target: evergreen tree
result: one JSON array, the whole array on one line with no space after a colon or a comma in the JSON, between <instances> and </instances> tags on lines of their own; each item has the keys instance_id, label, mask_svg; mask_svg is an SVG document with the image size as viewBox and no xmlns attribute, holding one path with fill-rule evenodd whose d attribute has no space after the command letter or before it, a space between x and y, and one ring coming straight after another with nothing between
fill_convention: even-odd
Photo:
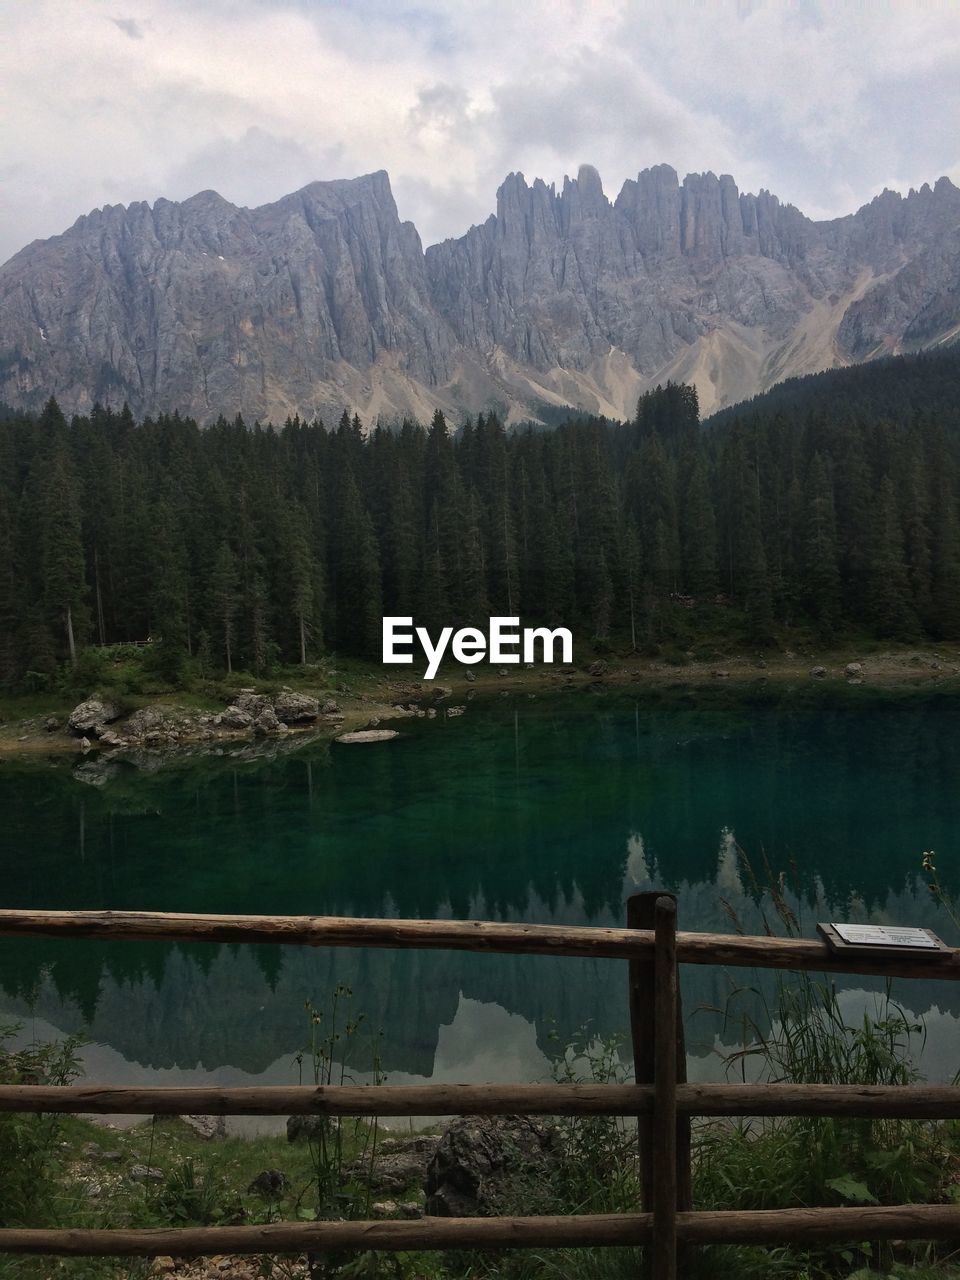
<instances>
[{"instance_id":1,"label":"evergreen tree","mask_svg":"<svg viewBox=\"0 0 960 1280\"><path fill-rule=\"evenodd\" d=\"M374 659L379 653L381 613L413 614L432 627L482 622L491 612L522 614L525 623L563 625L611 646L687 645L705 620L766 644L781 630L814 623L822 635L960 639L960 357L946 355L862 373L845 370L835 405L812 396L809 411L795 389L700 428L695 391L672 383L641 396L636 421L620 425L580 415L547 431L506 430L495 415L481 415L454 435L441 412L424 429L413 420L365 435L356 415L347 410L334 430L291 417L279 431L222 418L207 429L175 414L142 421L100 407L67 423L54 400L37 417L11 413L0 420L0 683L9 688L38 687L88 641L158 640L144 660L173 685L186 653L202 671L247 665L264 675L276 660L308 662L328 646ZM728 614L713 609L718 591Z\"/></svg>"},{"instance_id":2,"label":"evergreen tree","mask_svg":"<svg viewBox=\"0 0 960 1280\"><path fill-rule=\"evenodd\" d=\"M227 673L233 673L233 654L236 619L239 606L239 577L236 559L228 541L222 541L212 571L209 591L212 628L219 641Z\"/></svg>"},{"instance_id":3,"label":"evergreen tree","mask_svg":"<svg viewBox=\"0 0 960 1280\"><path fill-rule=\"evenodd\" d=\"M683 585L686 592L696 597L708 597L717 591L717 575L716 523L705 463L702 457L694 455L687 466L685 482L681 491L680 541Z\"/></svg>"},{"instance_id":4,"label":"evergreen tree","mask_svg":"<svg viewBox=\"0 0 960 1280\"><path fill-rule=\"evenodd\" d=\"M902 640L914 639L919 631L919 622L911 604L902 530L893 483L889 476L885 476L881 483L875 515L869 571L868 607L870 619L878 636Z\"/></svg>"},{"instance_id":5,"label":"evergreen tree","mask_svg":"<svg viewBox=\"0 0 960 1280\"><path fill-rule=\"evenodd\" d=\"M819 625L824 636L832 635L838 623L840 604L840 586L835 515L832 484L824 461L820 454L815 454L811 462L805 494L806 526L802 552L801 570L805 586L804 596L807 609Z\"/></svg>"},{"instance_id":6,"label":"evergreen tree","mask_svg":"<svg viewBox=\"0 0 960 1280\"><path fill-rule=\"evenodd\" d=\"M42 578L42 592L51 628L63 636L71 663L76 661L78 643L86 638L88 615L86 604L87 595L78 485L66 445L57 441L46 464L40 492L40 523Z\"/></svg>"},{"instance_id":7,"label":"evergreen tree","mask_svg":"<svg viewBox=\"0 0 960 1280\"><path fill-rule=\"evenodd\" d=\"M9 492L0 490L0 687L11 689L16 687L20 671L21 602L15 554L15 545L13 533L13 505Z\"/></svg>"},{"instance_id":8,"label":"evergreen tree","mask_svg":"<svg viewBox=\"0 0 960 1280\"><path fill-rule=\"evenodd\" d=\"M297 507L287 512L285 558L289 583L289 606L296 623L299 662L303 665L307 662L308 640L312 639L315 628L314 619L319 612L316 608L315 593L316 578L311 557L307 520L304 512Z\"/></svg>"}]
</instances>

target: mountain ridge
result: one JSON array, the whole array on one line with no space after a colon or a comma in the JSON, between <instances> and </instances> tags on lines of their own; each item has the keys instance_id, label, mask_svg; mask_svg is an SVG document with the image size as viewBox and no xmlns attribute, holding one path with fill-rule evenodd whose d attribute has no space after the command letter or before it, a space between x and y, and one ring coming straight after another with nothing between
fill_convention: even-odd
<instances>
[{"instance_id":1,"label":"mountain ridge","mask_svg":"<svg viewBox=\"0 0 960 1280\"><path fill-rule=\"evenodd\" d=\"M782 378L954 340L960 332L960 191L945 177L903 195L887 190L852 214L818 223L767 191L740 193L731 175L678 174L667 164L643 170L610 201L596 169L586 164L560 187L511 172L497 192L497 209L484 222L424 250L415 224L400 219L386 170L348 179L319 181L255 209L236 206L209 189L184 200L107 206L83 215L62 235L29 243L0 268L0 398L17 408L36 408L52 393L68 411L127 401L138 414L178 409L204 420L223 412L277 420L356 409L364 416L471 412L494 405L509 417L530 417L540 404L573 406L613 416L630 416L640 392L669 378L694 382L706 413L761 392Z\"/></svg>"}]
</instances>

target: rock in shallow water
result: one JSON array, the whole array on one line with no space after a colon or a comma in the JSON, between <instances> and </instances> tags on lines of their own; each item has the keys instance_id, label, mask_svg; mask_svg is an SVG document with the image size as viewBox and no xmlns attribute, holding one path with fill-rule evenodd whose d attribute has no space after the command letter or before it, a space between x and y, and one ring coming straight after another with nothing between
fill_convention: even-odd
<instances>
[{"instance_id":1,"label":"rock in shallow water","mask_svg":"<svg viewBox=\"0 0 960 1280\"><path fill-rule=\"evenodd\" d=\"M351 732L338 736L334 741L347 744L381 742L400 737L399 732L395 730L374 729Z\"/></svg>"}]
</instances>

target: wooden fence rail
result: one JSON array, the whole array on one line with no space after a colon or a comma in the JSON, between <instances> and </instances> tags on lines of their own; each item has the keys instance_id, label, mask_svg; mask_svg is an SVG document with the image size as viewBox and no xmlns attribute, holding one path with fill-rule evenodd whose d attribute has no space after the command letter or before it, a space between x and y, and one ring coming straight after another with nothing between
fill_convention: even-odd
<instances>
[{"instance_id":1,"label":"wooden fence rail","mask_svg":"<svg viewBox=\"0 0 960 1280\"><path fill-rule=\"evenodd\" d=\"M99 1229L0 1229L0 1252L92 1256L201 1256L228 1252L238 1254L328 1252L349 1249L404 1251L412 1250L600 1247L650 1244L653 1237L653 1214L591 1215L303 1223L281 1223L258 1226L121 1230ZM699 1211L676 1214L677 1241L690 1244L762 1245L835 1243L869 1240L951 1239L960 1237L960 1205L902 1205L898 1206L748 1211Z\"/></svg>"},{"instance_id":2,"label":"wooden fence rail","mask_svg":"<svg viewBox=\"0 0 960 1280\"><path fill-rule=\"evenodd\" d=\"M654 1114L656 1088L652 1085L528 1084L506 1085L442 1085L354 1086L155 1087L79 1085L69 1086L0 1085L0 1113L57 1113L115 1115L300 1115L400 1117L476 1115L621 1116ZM938 1120L960 1119L960 1085L879 1086L763 1083L759 1084L677 1084L676 1109L679 1116L720 1117L767 1117L804 1116Z\"/></svg>"},{"instance_id":3,"label":"wooden fence rail","mask_svg":"<svg viewBox=\"0 0 960 1280\"><path fill-rule=\"evenodd\" d=\"M0 937L93 938L110 941L120 940L237 943L263 943L335 947L459 950L472 952L621 959L653 959L654 935L653 930L516 924L494 922L239 915L111 911L25 911L5 909L0 910ZM677 934L678 963L845 973L889 977L960 979L960 949L933 954L870 956L833 954L824 941L684 932Z\"/></svg>"},{"instance_id":4,"label":"wooden fence rail","mask_svg":"<svg viewBox=\"0 0 960 1280\"><path fill-rule=\"evenodd\" d=\"M575 928L482 922L359 919L336 917L214 916L142 912L0 910L0 937L282 943L316 946L419 948L629 960L636 1085L552 1084L212 1088L0 1085L0 1113L424 1116L457 1115L627 1115L637 1117L641 1146L642 1211L634 1214L300 1223L159 1230L0 1229L0 1253L138 1256L324 1252L346 1249L410 1250L645 1246L645 1264L654 1280L674 1280L685 1247L707 1244L811 1244L872 1239L960 1239L960 1205L930 1205L705 1212L690 1210L689 1123L691 1116L813 1116L960 1119L960 1086L893 1086L685 1083L679 1011L677 963L707 964L955 980L960 976L960 950L919 957L835 955L823 941L676 933L676 901L668 895L641 895L629 905L628 921L648 921L652 928Z\"/></svg>"}]
</instances>

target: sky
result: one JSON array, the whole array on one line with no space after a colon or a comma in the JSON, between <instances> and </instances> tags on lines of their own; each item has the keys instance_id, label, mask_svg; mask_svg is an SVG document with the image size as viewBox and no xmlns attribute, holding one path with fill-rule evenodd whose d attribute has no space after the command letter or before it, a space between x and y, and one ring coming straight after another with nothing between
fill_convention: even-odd
<instances>
[{"instance_id":1,"label":"sky","mask_svg":"<svg viewBox=\"0 0 960 1280\"><path fill-rule=\"evenodd\" d=\"M887 187L905 192L945 174L960 184L960 0L413 0L0 0L0 262L32 239L57 234L94 207L164 197L178 200L210 187L238 205L260 205L313 181L388 170L401 217L413 220L426 244L461 233L494 212L497 188L511 170L558 184L584 162L597 166L610 198L643 167L667 162L680 172L732 173L742 191L766 188L816 218L848 214Z\"/></svg>"}]
</instances>

